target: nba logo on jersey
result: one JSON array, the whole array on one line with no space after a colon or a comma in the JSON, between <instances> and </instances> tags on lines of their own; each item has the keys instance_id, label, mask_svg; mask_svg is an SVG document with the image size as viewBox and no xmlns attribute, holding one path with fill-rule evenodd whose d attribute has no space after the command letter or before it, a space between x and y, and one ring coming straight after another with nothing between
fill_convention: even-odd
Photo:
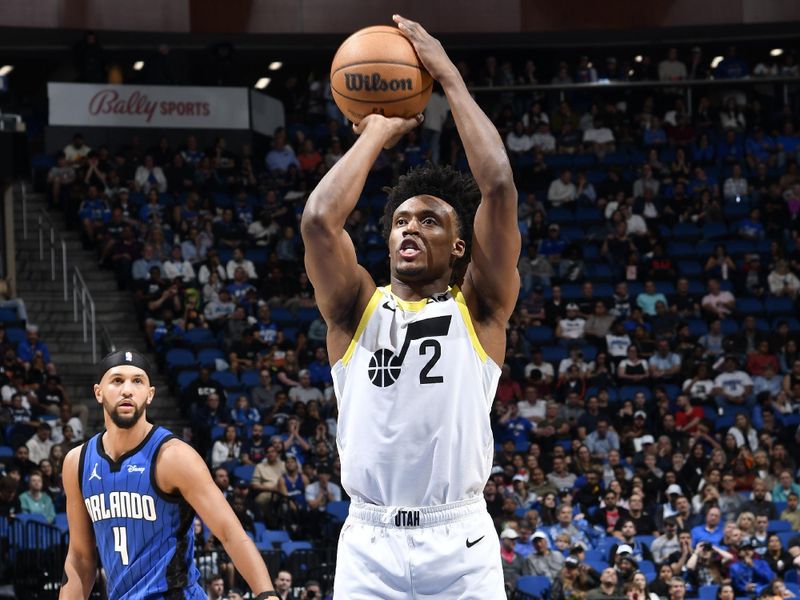
<instances>
[{"instance_id":1,"label":"nba logo on jersey","mask_svg":"<svg viewBox=\"0 0 800 600\"><path fill-rule=\"evenodd\" d=\"M125 356L126 361L131 362L132 362L133 359L132 354L131 352L127 352L126 351Z\"/></svg>"}]
</instances>

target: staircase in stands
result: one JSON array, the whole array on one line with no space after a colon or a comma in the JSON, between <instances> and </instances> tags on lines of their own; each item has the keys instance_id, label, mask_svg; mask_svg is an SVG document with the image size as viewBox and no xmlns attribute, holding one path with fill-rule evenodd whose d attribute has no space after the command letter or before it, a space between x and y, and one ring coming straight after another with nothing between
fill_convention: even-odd
<instances>
[{"instance_id":1,"label":"staircase in stands","mask_svg":"<svg viewBox=\"0 0 800 600\"><path fill-rule=\"evenodd\" d=\"M97 356L99 361L106 350L102 341L101 326L105 326L111 340L117 348L132 347L144 351L146 347L144 334L136 318L132 292L118 290L112 271L98 268L96 252L84 250L79 232L67 230L62 213L49 209L44 194L26 193L28 228L28 239L23 239L23 220L21 190L17 187L15 194L15 228L18 295L25 300L29 315L29 322L39 326L40 337L47 343L54 364L71 401L89 406L89 434L103 428L102 412L94 397L92 389L96 376L92 356L91 339L84 343L81 317L76 323L73 313L72 281L73 267L78 266L95 303L97 330ZM170 395L167 378L162 373L155 373L153 384L156 388L156 398L148 410L148 418L180 435L187 423L180 415L176 399ZM48 235L45 231L45 260L39 260L38 214L40 209L47 213L58 231L55 242L59 250L56 256L56 281L51 281L51 271ZM59 234L67 243L69 300L64 302ZM155 355L149 352L149 357L155 366Z\"/></svg>"}]
</instances>

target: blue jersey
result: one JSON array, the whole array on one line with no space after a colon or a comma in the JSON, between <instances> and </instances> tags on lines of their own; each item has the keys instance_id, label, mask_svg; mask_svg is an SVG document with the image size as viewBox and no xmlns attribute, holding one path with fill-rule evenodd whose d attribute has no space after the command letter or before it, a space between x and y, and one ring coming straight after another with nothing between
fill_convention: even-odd
<instances>
[{"instance_id":1,"label":"blue jersey","mask_svg":"<svg viewBox=\"0 0 800 600\"><path fill-rule=\"evenodd\" d=\"M83 445L80 456L79 475L82 496L92 522L101 563L107 574L108 600L153 600L158 599L205 600L207 596L198 583L200 574L193 562L194 544L194 511L180 495L168 495L156 486L156 458L162 445L174 437L168 430L155 425L139 446L126 453L115 463L103 449L102 433L96 435Z\"/></svg>"}]
</instances>

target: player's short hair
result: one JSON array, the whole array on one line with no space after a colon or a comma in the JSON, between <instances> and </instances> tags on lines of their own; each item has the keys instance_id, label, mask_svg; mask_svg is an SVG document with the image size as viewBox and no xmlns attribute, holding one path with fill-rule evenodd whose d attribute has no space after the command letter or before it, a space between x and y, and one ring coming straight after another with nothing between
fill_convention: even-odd
<instances>
[{"instance_id":1,"label":"player's short hair","mask_svg":"<svg viewBox=\"0 0 800 600\"><path fill-rule=\"evenodd\" d=\"M384 212L383 235L387 242L393 226L393 214L402 203L415 196L426 195L437 197L452 206L457 215L459 236L466 244L465 257L458 262L468 264L471 250L473 223L474 217L481 198L481 192L472 176L461 172L449 166L437 166L428 162L413 168L406 174L401 176L395 186L384 188L389 197Z\"/></svg>"}]
</instances>

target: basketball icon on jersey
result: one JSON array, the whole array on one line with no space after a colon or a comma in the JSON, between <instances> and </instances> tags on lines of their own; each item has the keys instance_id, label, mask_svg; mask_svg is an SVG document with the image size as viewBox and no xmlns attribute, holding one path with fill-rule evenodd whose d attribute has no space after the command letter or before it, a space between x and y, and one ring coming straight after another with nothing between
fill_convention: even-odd
<instances>
[{"instance_id":1,"label":"basketball icon on jersey","mask_svg":"<svg viewBox=\"0 0 800 600\"><path fill-rule=\"evenodd\" d=\"M400 374L402 363L401 359L393 354L389 349L380 349L374 353L370 360L368 371L371 382L378 387L386 387L395 383Z\"/></svg>"},{"instance_id":2,"label":"basketball icon on jersey","mask_svg":"<svg viewBox=\"0 0 800 600\"><path fill-rule=\"evenodd\" d=\"M380 349L373 353L368 366L368 373L371 383L378 387L387 387L395 383L400 375L404 359L412 341L420 339L424 339L419 348L420 355L432 354L430 358L420 373L419 384L443 383L443 377L430 375L431 371L441 357L441 345L437 340L428 338L444 337L448 334L451 321L451 315L444 315L412 322L408 325L405 339L400 354L396 356L389 349Z\"/></svg>"}]
</instances>

